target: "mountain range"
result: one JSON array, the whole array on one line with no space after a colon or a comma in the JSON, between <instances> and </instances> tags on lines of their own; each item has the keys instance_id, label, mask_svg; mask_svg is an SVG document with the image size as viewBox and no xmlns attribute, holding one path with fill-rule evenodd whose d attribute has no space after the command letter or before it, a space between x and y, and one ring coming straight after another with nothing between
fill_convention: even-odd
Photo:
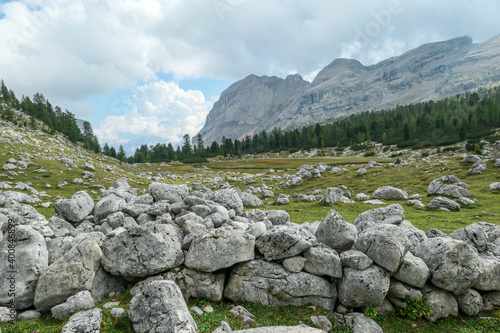
<instances>
[{"instance_id":1,"label":"mountain range","mask_svg":"<svg viewBox=\"0 0 500 333\"><path fill-rule=\"evenodd\" d=\"M441 42L425 44L396 57L389 58L374 65L365 66L355 59L337 59L321 70L311 83L298 74L290 75L284 78L251 75L233 84L224 91L207 116L205 124L201 131L205 142L221 141L222 137L237 139L242 139L265 130L269 131L276 127L287 130L362 112L393 108L399 105L403 105L431 100L436 100L485 87L497 85L500 81L500 34L482 43L474 44L472 38L465 36Z\"/></svg>"}]
</instances>

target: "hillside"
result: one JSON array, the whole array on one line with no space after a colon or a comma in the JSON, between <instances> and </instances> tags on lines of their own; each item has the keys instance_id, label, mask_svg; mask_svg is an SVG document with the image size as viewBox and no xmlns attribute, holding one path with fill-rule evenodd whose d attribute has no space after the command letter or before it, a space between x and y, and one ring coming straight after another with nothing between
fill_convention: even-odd
<instances>
[{"instance_id":1,"label":"hillside","mask_svg":"<svg viewBox=\"0 0 500 333\"><path fill-rule=\"evenodd\" d=\"M500 80L500 35L479 44L473 44L471 37L462 37L442 42L426 44L400 55L371 66L364 66L359 61L351 59L337 59L320 71L312 82L305 81L298 74L282 79L275 77L259 77L252 75L235 83L225 90L208 115L205 125L201 131L205 142L220 141L223 136L234 139L242 139L264 130L269 131L276 127L286 130L326 121L348 115L371 110L391 109L397 106L432 100L436 100L484 87L497 85Z\"/></svg>"}]
</instances>

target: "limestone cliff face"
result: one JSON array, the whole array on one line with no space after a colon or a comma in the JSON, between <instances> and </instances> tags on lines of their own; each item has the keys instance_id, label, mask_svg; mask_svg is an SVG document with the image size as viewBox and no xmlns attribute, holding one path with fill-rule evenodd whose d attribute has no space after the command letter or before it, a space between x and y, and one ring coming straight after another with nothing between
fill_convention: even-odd
<instances>
[{"instance_id":1,"label":"limestone cliff face","mask_svg":"<svg viewBox=\"0 0 500 333\"><path fill-rule=\"evenodd\" d=\"M323 69L310 84L298 75L288 76L285 80L275 77L259 77L252 75L232 85L222 93L219 101L215 103L207 118L205 126L200 132L204 137L205 142L219 141L223 136L238 139L259 132L263 129L270 130L275 127L290 129L333 119L350 114L371 110L389 109L399 105L439 99L483 87L498 84L500 80L500 35L480 44L473 44L471 37L462 37L442 42L426 44L400 55L371 66L364 66L359 61L350 59L337 59Z\"/></svg>"}]
</instances>

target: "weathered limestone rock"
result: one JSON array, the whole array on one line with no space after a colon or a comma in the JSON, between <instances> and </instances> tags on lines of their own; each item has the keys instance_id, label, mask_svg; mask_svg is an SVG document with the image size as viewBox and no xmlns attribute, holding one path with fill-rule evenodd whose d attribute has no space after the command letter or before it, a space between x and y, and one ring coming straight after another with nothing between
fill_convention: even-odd
<instances>
[{"instance_id":1,"label":"weathered limestone rock","mask_svg":"<svg viewBox=\"0 0 500 333\"><path fill-rule=\"evenodd\" d=\"M126 205L126 201L124 199L117 196L113 194L111 194L99 200L97 204L94 207L93 214L98 220L102 220L111 214L116 212L120 210Z\"/></svg>"},{"instance_id":2,"label":"weathered limestone rock","mask_svg":"<svg viewBox=\"0 0 500 333\"><path fill-rule=\"evenodd\" d=\"M444 176L434 180L429 184L428 189L428 195L442 195L456 197L456 198L463 197L471 197L472 195L469 190L470 186L462 182L457 177L449 175L450 176Z\"/></svg>"},{"instance_id":3,"label":"weathered limestone rock","mask_svg":"<svg viewBox=\"0 0 500 333\"><path fill-rule=\"evenodd\" d=\"M450 316L458 316L458 306L457 302L451 293L441 289L439 289L431 285L426 285L423 290L423 294L428 302L433 312L428 319L432 322L436 322L438 319L443 318Z\"/></svg>"},{"instance_id":4,"label":"weathered limestone rock","mask_svg":"<svg viewBox=\"0 0 500 333\"><path fill-rule=\"evenodd\" d=\"M15 293L16 309L24 309L33 305L35 294L35 290L39 277L48 268L48 253L45 240L38 232L27 226L19 225L13 229L14 233L7 232L0 242L0 303L7 304L14 298L10 294ZM14 249L11 245L15 245Z\"/></svg>"},{"instance_id":5,"label":"weathered limestone rock","mask_svg":"<svg viewBox=\"0 0 500 333\"><path fill-rule=\"evenodd\" d=\"M182 202L189 194L187 186L183 185L173 185L162 183L151 183L149 186L149 194L153 197L155 202L164 200L170 203Z\"/></svg>"},{"instance_id":6,"label":"weathered limestone rock","mask_svg":"<svg viewBox=\"0 0 500 333\"><path fill-rule=\"evenodd\" d=\"M325 309L332 310L337 296L335 285L320 277L303 272L297 273L291 273L279 264L262 260L253 260L249 262L240 264L233 269L224 293L225 297L235 302L244 301L260 303L266 306L281 305L293 305L300 306L308 304L319 306Z\"/></svg>"},{"instance_id":7,"label":"weathered limestone rock","mask_svg":"<svg viewBox=\"0 0 500 333\"><path fill-rule=\"evenodd\" d=\"M173 281L153 281L140 293L133 297L130 302L127 314L133 325L135 332L140 333L158 333L169 332L196 333L197 327L196 323L192 317L183 298L181 291Z\"/></svg>"},{"instance_id":8,"label":"weathered limestone rock","mask_svg":"<svg viewBox=\"0 0 500 333\"><path fill-rule=\"evenodd\" d=\"M404 257L400 266L398 270L394 273L393 277L407 284L418 288L422 288L425 284L430 275L430 270L422 259L416 257L409 251Z\"/></svg>"},{"instance_id":9,"label":"weathered limestone rock","mask_svg":"<svg viewBox=\"0 0 500 333\"><path fill-rule=\"evenodd\" d=\"M374 198L384 200L407 200L408 198L408 194L404 191L400 189L390 186L383 186L375 190L375 191L372 196Z\"/></svg>"},{"instance_id":10,"label":"weathered limestone rock","mask_svg":"<svg viewBox=\"0 0 500 333\"><path fill-rule=\"evenodd\" d=\"M68 298L64 303L57 305L51 309L52 316L57 319L62 321L65 317L78 311L92 308L95 304L93 300L89 291L82 291Z\"/></svg>"},{"instance_id":11,"label":"weathered limestone rock","mask_svg":"<svg viewBox=\"0 0 500 333\"><path fill-rule=\"evenodd\" d=\"M344 268L344 274L338 289L339 295L339 300L344 306L356 308L358 307L377 306L381 305L389 290L390 284L390 277L384 269L376 265L373 265L365 270L358 270L351 268Z\"/></svg>"},{"instance_id":12,"label":"weathered limestone rock","mask_svg":"<svg viewBox=\"0 0 500 333\"><path fill-rule=\"evenodd\" d=\"M73 195L69 198L56 202L53 206L55 210L58 214L62 216L69 221L76 223L83 221L87 216L91 214L94 207L94 201L86 191L79 191Z\"/></svg>"},{"instance_id":13,"label":"weathered limestone rock","mask_svg":"<svg viewBox=\"0 0 500 333\"><path fill-rule=\"evenodd\" d=\"M338 252L343 252L349 250L352 246L357 237L357 230L355 226L347 222L339 213L334 210L330 210L328 214L318 227L315 235L318 241L325 244Z\"/></svg>"},{"instance_id":14,"label":"weathered limestone rock","mask_svg":"<svg viewBox=\"0 0 500 333\"><path fill-rule=\"evenodd\" d=\"M383 333L382 329L374 320L362 313L349 313L345 318L347 326L351 329L353 333Z\"/></svg>"},{"instance_id":15,"label":"weathered limestone rock","mask_svg":"<svg viewBox=\"0 0 500 333\"><path fill-rule=\"evenodd\" d=\"M354 224L360 232L377 224L400 224L404 219L404 210L402 206L398 204L394 204L386 207L376 208L362 213L358 216L354 222Z\"/></svg>"},{"instance_id":16,"label":"weathered limestone rock","mask_svg":"<svg viewBox=\"0 0 500 333\"><path fill-rule=\"evenodd\" d=\"M304 229L286 226L275 226L275 227L267 231L256 240L255 245L259 251L264 255L265 259L269 261L287 258L295 256L307 250L316 244L316 237Z\"/></svg>"},{"instance_id":17,"label":"weathered limestone rock","mask_svg":"<svg viewBox=\"0 0 500 333\"><path fill-rule=\"evenodd\" d=\"M182 291L185 298L199 298L216 301L221 301L223 296L225 278L226 274L224 272L218 273L201 272L186 268L176 277L176 282Z\"/></svg>"},{"instance_id":18,"label":"weathered limestone rock","mask_svg":"<svg viewBox=\"0 0 500 333\"><path fill-rule=\"evenodd\" d=\"M343 195L343 191L339 188L335 187L331 187L326 189L324 194L323 197L323 201L327 203L333 204L342 200Z\"/></svg>"},{"instance_id":19,"label":"weathered limestone rock","mask_svg":"<svg viewBox=\"0 0 500 333\"><path fill-rule=\"evenodd\" d=\"M233 208L237 215L242 215L244 205L238 194L238 192L234 189L222 189L212 193L210 196L210 199L215 202L220 204L229 210Z\"/></svg>"},{"instance_id":20,"label":"weathered limestone rock","mask_svg":"<svg viewBox=\"0 0 500 333\"><path fill-rule=\"evenodd\" d=\"M405 234L401 228L397 226L389 224L384 224L380 225L375 225L372 227L367 229L360 233L354 244L354 248L364 253L380 266L388 270L390 274L394 274L399 267L404 257L410 248L410 244Z\"/></svg>"},{"instance_id":21,"label":"weathered limestone rock","mask_svg":"<svg viewBox=\"0 0 500 333\"><path fill-rule=\"evenodd\" d=\"M237 263L254 259L255 237L243 231L229 226L216 229L211 229L194 239L186 256L185 265L192 269L205 272L212 272L224 268L230 267Z\"/></svg>"},{"instance_id":22,"label":"weathered limestone rock","mask_svg":"<svg viewBox=\"0 0 500 333\"><path fill-rule=\"evenodd\" d=\"M473 289L468 289L463 293L455 297L458 304L459 310L463 313L469 316L474 316L478 314L483 308L483 300L480 293Z\"/></svg>"},{"instance_id":23,"label":"weathered limestone rock","mask_svg":"<svg viewBox=\"0 0 500 333\"><path fill-rule=\"evenodd\" d=\"M431 238L419 244L415 251L415 255L423 260L429 268L431 272L431 282L438 287L456 294L460 294L464 292L475 284L479 274L477 269L479 262L477 253L463 241L447 238L438 237Z\"/></svg>"},{"instance_id":24,"label":"weathered limestone rock","mask_svg":"<svg viewBox=\"0 0 500 333\"><path fill-rule=\"evenodd\" d=\"M40 276L35 293L34 304L37 309L42 312L49 310L54 306L63 302L69 297L80 291L91 289L98 263L102 256L101 250L97 244L90 240L85 240L75 246L62 257L47 268L47 270Z\"/></svg>"},{"instance_id":25,"label":"weathered limestone rock","mask_svg":"<svg viewBox=\"0 0 500 333\"><path fill-rule=\"evenodd\" d=\"M102 319L102 313L101 309L92 309L83 312L79 312L73 315L68 321L61 331L61 333L72 333L76 332L95 333L99 333Z\"/></svg>"},{"instance_id":26,"label":"weathered limestone rock","mask_svg":"<svg viewBox=\"0 0 500 333\"><path fill-rule=\"evenodd\" d=\"M336 251L327 246L321 245L312 247L304 253L304 257L306 260L304 269L305 271L318 276L330 276L336 278L342 277L342 267L339 255Z\"/></svg>"},{"instance_id":27,"label":"weathered limestone rock","mask_svg":"<svg viewBox=\"0 0 500 333\"><path fill-rule=\"evenodd\" d=\"M430 203L428 204L428 208L433 209L439 209L443 208L447 209L451 211L460 211L461 207L458 203L445 197L437 197L433 199L432 199Z\"/></svg>"},{"instance_id":28,"label":"weathered limestone rock","mask_svg":"<svg viewBox=\"0 0 500 333\"><path fill-rule=\"evenodd\" d=\"M344 252L340 255L341 261L343 267L348 267L353 268L359 270L365 270L373 265L373 260L363 253L357 250L351 250Z\"/></svg>"},{"instance_id":29,"label":"weathered limestone rock","mask_svg":"<svg viewBox=\"0 0 500 333\"><path fill-rule=\"evenodd\" d=\"M150 276L177 266L183 263L184 257L182 250L180 237L174 226L169 224L159 224L151 222L144 225L133 227L104 242L102 262L104 269L114 275L120 275L127 278L136 277L143 277Z\"/></svg>"}]
</instances>

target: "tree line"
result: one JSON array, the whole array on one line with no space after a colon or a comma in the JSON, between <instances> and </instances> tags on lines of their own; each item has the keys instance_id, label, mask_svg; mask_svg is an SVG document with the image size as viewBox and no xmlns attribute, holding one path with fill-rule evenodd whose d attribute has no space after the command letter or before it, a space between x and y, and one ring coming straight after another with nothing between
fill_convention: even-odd
<instances>
[{"instance_id":1,"label":"tree line","mask_svg":"<svg viewBox=\"0 0 500 333\"><path fill-rule=\"evenodd\" d=\"M265 130L241 140L223 137L220 143L215 141L206 147L200 134L195 139L196 145L191 146L189 134L184 136L183 144L175 149L170 143L153 146L142 145L128 161L137 163L169 161L173 160L199 162L204 158L220 155L225 156L241 156L245 154L253 154L288 150L292 152L304 149L334 147L339 151L348 146L358 149L364 149L368 140L388 145L396 144L400 148L420 148L449 145L462 141L492 136L495 129L500 127L500 87L495 87L452 97L437 101L430 101L402 106L398 106L394 109L374 112L365 112L352 115L323 124L317 124L283 132L280 128L274 128L269 133Z\"/></svg>"},{"instance_id":2,"label":"tree line","mask_svg":"<svg viewBox=\"0 0 500 333\"><path fill-rule=\"evenodd\" d=\"M0 82L0 104L3 103L8 107L2 107L2 117L7 120L19 125L28 126L36 130L38 126L36 119L42 122L49 128L49 133L54 134L56 131L61 133L73 143L82 142L84 147L97 153L101 152L101 148L98 139L94 134L90 122L83 122L83 130L79 128L75 115L66 109L64 111L58 106L54 106L40 93L36 92L31 100L28 96L22 96L19 101L14 92L6 86L2 79ZM15 116L14 108L19 110L29 116L29 121L18 120Z\"/></svg>"}]
</instances>

